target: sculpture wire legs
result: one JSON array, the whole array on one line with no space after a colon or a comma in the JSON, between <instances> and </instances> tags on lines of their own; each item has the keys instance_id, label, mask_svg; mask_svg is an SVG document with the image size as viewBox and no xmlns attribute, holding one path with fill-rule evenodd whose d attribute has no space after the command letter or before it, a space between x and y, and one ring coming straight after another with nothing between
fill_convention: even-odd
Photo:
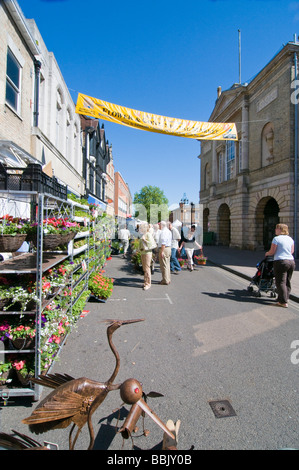
<instances>
[{"instance_id":1,"label":"sculpture wire legs","mask_svg":"<svg viewBox=\"0 0 299 470\"><path fill-rule=\"evenodd\" d=\"M71 437L74 429L76 425L75 423L74 423L70 431L69 436L69 450L74 450L74 447L78 437L81 430L81 428L78 428L78 429L75 436L74 440L72 441Z\"/></svg>"}]
</instances>

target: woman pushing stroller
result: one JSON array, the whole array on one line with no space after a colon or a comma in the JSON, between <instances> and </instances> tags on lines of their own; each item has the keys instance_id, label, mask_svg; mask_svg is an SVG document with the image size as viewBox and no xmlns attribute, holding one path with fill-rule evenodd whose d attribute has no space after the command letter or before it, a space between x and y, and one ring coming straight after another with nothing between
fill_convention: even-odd
<instances>
[{"instance_id":1,"label":"woman pushing stroller","mask_svg":"<svg viewBox=\"0 0 299 470\"><path fill-rule=\"evenodd\" d=\"M274 256L274 262L273 264L275 281L278 295L278 299L277 306L287 308L288 306L288 302L291 290L291 280L295 267L295 263L293 255L294 251L294 240L289 236L288 225L278 223L275 228L275 236L272 241L271 246L269 251L265 253L265 256Z\"/></svg>"}]
</instances>

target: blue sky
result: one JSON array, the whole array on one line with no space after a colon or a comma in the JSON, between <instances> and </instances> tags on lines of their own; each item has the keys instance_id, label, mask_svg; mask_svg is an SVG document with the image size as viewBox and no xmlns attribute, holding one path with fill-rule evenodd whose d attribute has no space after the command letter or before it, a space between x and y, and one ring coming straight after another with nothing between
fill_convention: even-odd
<instances>
[{"instance_id":1,"label":"blue sky","mask_svg":"<svg viewBox=\"0 0 299 470\"><path fill-rule=\"evenodd\" d=\"M216 101L218 85L226 90L239 80L238 30L241 30L241 83L249 82L287 42L292 41L295 33L299 35L299 1L271 0L250 0L246 1L220 0L190 0L186 2L175 0L114 0L110 1L88 0L17 0L26 18L34 18L49 51L53 52L75 103L79 92L123 106L164 116L201 121L208 121ZM199 203L200 175L200 143L196 140L159 134L134 129L103 121L106 132L106 137L113 146L114 164L129 185L132 195L146 185L154 185L162 189L170 204L178 203L185 192L190 202Z\"/></svg>"}]
</instances>

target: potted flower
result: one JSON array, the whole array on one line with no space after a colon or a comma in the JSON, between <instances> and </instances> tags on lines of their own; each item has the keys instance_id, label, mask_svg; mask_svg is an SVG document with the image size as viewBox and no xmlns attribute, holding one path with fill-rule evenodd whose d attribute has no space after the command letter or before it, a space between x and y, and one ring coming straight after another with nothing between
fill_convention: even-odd
<instances>
[{"instance_id":1,"label":"potted flower","mask_svg":"<svg viewBox=\"0 0 299 470\"><path fill-rule=\"evenodd\" d=\"M112 293L113 289L113 285L114 279L105 276L101 273L97 271L95 271L90 275L88 284L88 288L90 291L92 296L96 298L98 300L106 301L106 299L110 297Z\"/></svg>"},{"instance_id":2,"label":"potted flower","mask_svg":"<svg viewBox=\"0 0 299 470\"><path fill-rule=\"evenodd\" d=\"M139 251L134 251L131 257L131 260L135 267L138 271L141 271L142 269L141 253Z\"/></svg>"},{"instance_id":3,"label":"potted flower","mask_svg":"<svg viewBox=\"0 0 299 470\"><path fill-rule=\"evenodd\" d=\"M18 311L24 312L29 308L35 309L35 302L39 301L35 291L30 292L25 288L21 286L13 286L6 289L0 289L0 300L8 300L8 304L3 307L3 310L6 311L13 307Z\"/></svg>"},{"instance_id":4,"label":"potted flower","mask_svg":"<svg viewBox=\"0 0 299 470\"><path fill-rule=\"evenodd\" d=\"M118 241L114 240L113 240L111 244L111 254L114 255L118 255L120 251L120 243Z\"/></svg>"},{"instance_id":5,"label":"potted flower","mask_svg":"<svg viewBox=\"0 0 299 470\"><path fill-rule=\"evenodd\" d=\"M142 272L143 272L141 257L140 248L140 239L138 238L136 239L134 239L131 243L132 250L131 261L134 265L137 271Z\"/></svg>"},{"instance_id":6,"label":"potted flower","mask_svg":"<svg viewBox=\"0 0 299 470\"><path fill-rule=\"evenodd\" d=\"M23 324L19 321L16 323L9 323L5 319L0 325L0 339L4 342L8 341L8 349L18 349L16 350L25 349L31 349L34 345L35 337L36 333L35 322L32 320Z\"/></svg>"},{"instance_id":7,"label":"potted flower","mask_svg":"<svg viewBox=\"0 0 299 470\"><path fill-rule=\"evenodd\" d=\"M12 379L10 378L12 367L10 362L4 363L0 361L0 385L3 385L7 383L11 382Z\"/></svg>"},{"instance_id":8,"label":"potted flower","mask_svg":"<svg viewBox=\"0 0 299 470\"><path fill-rule=\"evenodd\" d=\"M18 250L26 239L29 226L29 224L27 220L19 218L14 218L7 214L0 218L0 252L14 252Z\"/></svg>"},{"instance_id":9,"label":"potted flower","mask_svg":"<svg viewBox=\"0 0 299 470\"><path fill-rule=\"evenodd\" d=\"M196 263L196 264L201 265L206 265L207 257L206 257L202 254L198 256L197 257L195 254L194 259Z\"/></svg>"},{"instance_id":10,"label":"potted flower","mask_svg":"<svg viewBox=\"0 0 299 470\"><path fill-rule=\"evenodd\" d=\"M24 358L12 360L11 364L12 368L16 373L17 377L19 381L23 386L27 386L29 384L30 380L34 375L34 361L33 359L26 356L25 360Z\"/></svg>"},{"instance_id":11,"label":"potted flower","mask_svg":"<svg viewBox=\"0 0 299 470\"><path fill-rule=\"evenodd\" d=\"M178 258L178 261L181 267L183 267L185 264L185 260L181 258Z\"/></svg>"}]
</instances>

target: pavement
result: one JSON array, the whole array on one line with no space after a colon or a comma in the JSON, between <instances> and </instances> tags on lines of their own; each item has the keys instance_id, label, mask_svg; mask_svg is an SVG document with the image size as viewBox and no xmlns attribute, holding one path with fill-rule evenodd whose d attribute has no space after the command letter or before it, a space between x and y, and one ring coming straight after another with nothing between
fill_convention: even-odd
<instances>
[{"instance_id":1,"label":"pavement","mask_svg":"<svg viewBox=\"0 0 299 470\"><path fill-rule=\"evenodd\" d=\"M208 258L208 262L212 263L238 275L250 281L257 271L256 265L265 258L265 251L256 251L235 249L223 246L206 245L203 248L204 255ZM292 289L290 299L299 303L299 261L297 258L296 263L296 268L293 274L291 285Z\"/></svg>"},{"instance_id":2,"label":"pavement","mask_svg":"<svg viewBox=\"0 0 299 470\"><path fill-rule=\"evenodd\" d=\"M143 276L119 255L113 257L107 264L107 275L115 278L116 289L106 303L87 302L85 310L65 343L50 373L67 373L74 377L109 378L112 367L110 349L107 344L105 318L144 318L148 322L119 330L115 338L121 359L121 367L118 378L119 383L129 375L142 378L145 389L164 393L165 400L152 400L150 405L164 422L176 412L182 422L179 444L181 449L189 449L192 444L196 449L257 449L298 448L298 382L295 367L289 359L289 347L298 328L298 315L294 307L282 313L275 311L252 296L242 296L243 311L236 310L240 289L234 289L238 297L227 295L223 286L229 283L217 272L214 288L202 282L205 268L197 268L198 276L181 275L172 277L171 286L157 286L161 278L157 262L151 290L142 291ZM10 397L5 407L0 399L0 431L10 433L13 428L41 442L58 443L60 451L68 449L68 429L54 429L38 436L30 434L28 426L21 421L30 415L35 404L28 397ZM250 281L256 272L256 264L264 258L264 252L252 252L217 246L204 246L204 253L208 258L208 264L216 265ZM118 425L119 393L114 393L105 400L94 415L93 422L96 434L95 450L120 451L121 438L114 432ZM212 400L230 399L237 414L236 419L215 419L208 402ZM161 429L146 420L150 431L149 437L142 436L134 443L141 449L156 448L161 439ZM85 426L76 445L76 450L86 450L89 444L89 433ZM299 270L295 271L293 279L293 299L299 303ZM194 293L194 287L201 281L203 288ZM123 450L130 450L132 443L128 441ZM42 399L50 392L44 388ZM127 416L122 409L121 422ZM185 294L180 296L180 288Z\"/></svg>"}]
</instances>

